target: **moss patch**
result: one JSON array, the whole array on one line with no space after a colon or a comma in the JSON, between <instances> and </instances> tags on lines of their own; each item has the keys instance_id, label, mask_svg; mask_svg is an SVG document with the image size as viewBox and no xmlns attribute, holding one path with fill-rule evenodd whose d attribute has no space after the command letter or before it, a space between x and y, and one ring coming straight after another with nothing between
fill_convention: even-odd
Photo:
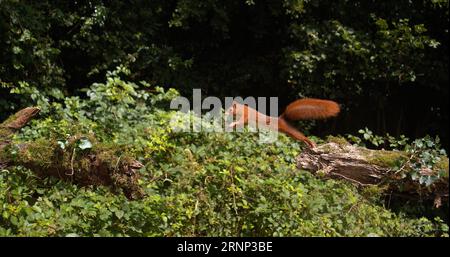
<instances>
[{"instance_id":1,"label":"moss patch","mask_svg":"<svg viewBox=\"0 0 450 257\"><path fill-rule=\"evenodd\" d=\"M342 146L343 145L347 145L351 144L344 138L339 136L328 136L327 138L327 142L334 143L335 143Z\"/></svg>"},{"instance_id":2,"label":"moss patch","mask_svg":"<svg viewBox=\"0 0 450 257\"><path fill-rule=\"evenodd\" d=\"M137 184L139 174L136 172L142 165L129 155L123 147L100 143L91 135L77 135L68 139L63 148L58 140L41 138L33 142L19 143L21 142L15 142L0 150L0 158L15 165L19 165L28 168L41 177L56 177L60 179L68 180L80 185L104 185L123 190L127 197L134 199L139 198L143 196L142 190ZM89 140L93 147L84 149L80 148L79 143L79 139Z\"/></svg>"},{"instance_id":3,"label":"moss patch","mask_svg":"<svg viewBox=\"0 0 450 257\"><path fill-rule=\"evenodd\" d=\"M368 153L367 160L368 162L382 167L386 167L393 168L398 167L403 163L408 160L408 154L404 152L398 151L390 151L380 150L378 151L371 151L369 155Z\"/></svg>"},{"instance_id":4,"label":"moss patch","mask_svg":"<svg viewBox=\"0 0 450 257\"><path fill-rule=\"evenodd\" d=\"M441 160L434 165L433 169L436 170L445 171L443 175L444 178L448 178L449 176L449 158L445 157L441 157Z\"/></svg>"}]
</instances>

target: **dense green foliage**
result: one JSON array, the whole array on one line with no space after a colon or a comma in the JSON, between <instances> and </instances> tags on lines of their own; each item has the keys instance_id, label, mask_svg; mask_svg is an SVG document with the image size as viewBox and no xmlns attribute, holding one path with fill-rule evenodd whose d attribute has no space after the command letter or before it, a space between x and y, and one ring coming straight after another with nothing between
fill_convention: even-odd
<instances>
[{"instance_id":1,"label":"dense green foliage","mask_svg":"<svg viewBox=\"0 0 450 257\"><path fill-rule=\"evenodd\" d=\"M102 235L143 236L204 235L243 236L448 236L448 226L438 216L448 219L448 213L441 215L402 208L386 209L382 190L375 189L361 192L351 185L339 181L323 180L295 168L295 157L303 146L282 135L276 143L260 144L255 133L177 133L167 126L176 113L168 110L168 102L179 94L189 96L194 88L201 88L204 96L279 96L281 108L298 97L332 98L342 105L342 113L330 123L307 123L302 129L313 128L315 135L346 134L350 142L369 147L404 150L410 156L407 175L427 186L440 177L418 175L418 171L439 165L446 155L437 142L427 137L411 141L407 138L421 138L428 134L439 137L443 146L448 147L448 0L357 1L281 0L202 0L60 1L0 0L0 122L22 107L33 105L41 107L41 115L15 136L14 143L56 141L63 151L69 137L76 135L93 135L101 144L133 157L145 165L141 170L140 183L147 195L141 200L129 201L124 195L106 187L82 187L52 178L40 179L32 171L20 166L0 167L0 235L79 236ZM87 153L97 143L82 139L76 146ZM362 127L362 138L353 135ZM400 170L407 166L403 162L394 168ZM441 167L448 175L448 165ZM184 119L196 118L185 114ZM388 133L386 137L375 136Z\"/></svg>"},{"instance_id":2,"label":"dense green foliage","mask_svg":"<svg viewBox=\"0 0 450 257\"><path fill-rule=\"evenodd\" d=\"M136 83L122 81L118 76L119 72L128 73L127 69L121 68L109 74L106 83L94 83L87 92L87 100L76 97L66 98L63 103L50 102L41 106L44 114L14 137L14 143L34 140L65 139L77 133L91 133L99 140L134 156L146 166L140 170L142 176L140 183L147 195L142 199L131 201L105 187L81 187L52 178L38 179L31 171L18 166L6 168L0 172L0 235L41 236L90 236L95 235L112 236L287 236L448 236L448 227L440 218L410 217L401 212L395 213L385 208L377 190L358 192L354 186L338 181L318 179L309 173L295 168L295 157L301 149L300 144L280 134L280 140L271 144L259 144L255 133L175 133L168 125L175 112L166 110L166 102L178 94L174 89L166 91L144 83L142 91Z\"/></svg>"},{"instance_id":3,"label":"dense green foliage","mask_svg":"<svg viewBox=\"0 0 450 257\"><path fill-rule=\"evenodd\" d=\"M37 90L51 98L61 98L62 94L71 95L87 85L103 79L106 72L121 64L129 65L133 71L129 79L133 81L145 80L166 87L176 88L184 95L190 94L192 88L203 88L204 94L220 96L229 95L280 96L282 107L299 96L324 97L335 99L343 105L344 111L334 125L315 129L316 133L327 134L331 132L352 133L365 126L380 134L388 132L395 136L402 134L415 138L428 134L439 135L447 147L448 135L448 0L352 1L286 0L278 1L252 0L234 0L230 1L212 0L104 1L100 0L80 1L31 1L1 0L0 5L0 118L4 118L13 108L26 103L26 99L9 95L10 90L33 92Z\"/></svg>"}]
</instances>

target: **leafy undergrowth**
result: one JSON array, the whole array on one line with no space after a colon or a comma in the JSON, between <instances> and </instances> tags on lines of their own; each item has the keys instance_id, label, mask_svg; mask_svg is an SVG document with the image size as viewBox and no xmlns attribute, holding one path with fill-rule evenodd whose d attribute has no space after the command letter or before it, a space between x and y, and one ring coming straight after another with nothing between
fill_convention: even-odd
<instances>
[{"instance_id":1,"label":"leafy undergrowth","mask_svg":"<svg viewBox=\"0 0 450 257\"><path fill-rule=\"evenodd\" d=\"M147 196L138 200L129 200L121 193L102 186L94 187L82 187L52 178L39 179L31 171L19 166L9 167L0 172L0 235L17 236L448 236L448 226L438 218L408 217L401 213L393 213L384 207L381 199L360 193L353 186L340 181L322 180L295 168L295 157L301 150L301 145L282 135L277 142L269 144L258 143L258 135L254 133L176 133L168 126L174 111L167 111L166 103L178 94L172 90L166 92L158 88L149 90L145 84L137 85L120 80L115 73L110 73L106 84L94 84L87 93L88 99L67 98L64 103L50 103L42 107L42 115L14 137L16 142L30 141L38 139L57 139L62 142L74 134L93 133L99 141L118 147L144 164L139 182ZM138 90L139 86L147 89Z\"/></svg>"}]
</instances>

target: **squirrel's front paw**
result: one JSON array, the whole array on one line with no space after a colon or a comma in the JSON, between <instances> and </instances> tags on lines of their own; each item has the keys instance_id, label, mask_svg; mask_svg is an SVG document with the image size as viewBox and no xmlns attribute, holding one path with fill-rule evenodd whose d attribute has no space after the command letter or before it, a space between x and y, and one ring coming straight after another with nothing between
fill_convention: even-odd
<instances>
[{"instance_id":1,"label":"squirrel's front paw","mask_svg":"<svg viewBox=\"0 0 450 257\"><path fill-rule=\"evenodd\" d=\"M236 127L238 123L239 122L233 122L229 124L229 127L232 128Z\"/></svg>"}]
</instances>

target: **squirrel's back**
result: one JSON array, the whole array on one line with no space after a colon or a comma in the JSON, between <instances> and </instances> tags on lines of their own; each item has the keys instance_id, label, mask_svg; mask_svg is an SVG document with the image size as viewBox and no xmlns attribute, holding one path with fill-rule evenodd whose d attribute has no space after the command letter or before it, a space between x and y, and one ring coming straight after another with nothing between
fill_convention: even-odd
<instances>
[{"instance_id":1,"label":"squirrel's back","mask_svg":"<svg viewBox=\"0 0 450 257\"><path fill-rule=\"evenodd\" d=\"M289 104L286 108L282 116L290 120L316 119L322 119L335 116L339 113L340 109L339 105L335 102L330 100L317 99L311 98L303 98L295 101Z\"/></svg>"}]
</instances>

